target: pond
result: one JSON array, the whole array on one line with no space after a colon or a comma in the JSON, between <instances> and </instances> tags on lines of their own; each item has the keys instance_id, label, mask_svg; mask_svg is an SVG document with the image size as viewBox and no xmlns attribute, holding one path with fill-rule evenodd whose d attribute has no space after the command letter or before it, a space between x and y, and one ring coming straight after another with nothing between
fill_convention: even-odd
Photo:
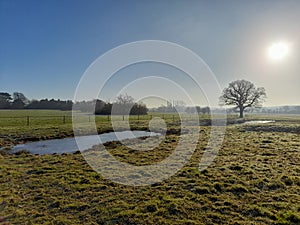
<instances>
[{"instance_id":1,"label":"pond","mask_svg":"<svg viewBox=\"0 0 300 225\"><path fill-rule=\"evenodd\" d=\"M72 138L57 139L32 142L17 145L12 148L11 153L15 153L19 151L26 150L33 154L51 154L58 153L56 154L68 153L72 153L78 151L78 147L75 138L71 137ZM93 145L99 144L99 140L98 137L100 137L100 143L104 143L108 142L142 137L157 136L162 134L158 133L144 131L124 131L120 132L113 132L105 133L98 135L81 136L77 137L82 145L83 142L84 150L90 149Z\"/></svg>"}]
</instances>

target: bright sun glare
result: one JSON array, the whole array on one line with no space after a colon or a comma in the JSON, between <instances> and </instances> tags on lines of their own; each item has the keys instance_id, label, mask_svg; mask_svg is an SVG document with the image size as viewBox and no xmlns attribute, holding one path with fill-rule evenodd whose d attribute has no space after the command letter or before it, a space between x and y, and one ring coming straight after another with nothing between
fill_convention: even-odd
<instances>
[{"instance_id":1,"label":"bright sun glare","mask_svg":"<svg viewBox=\"0 0 300 225\"><path fill-rule=\"evenodd\" d=\"M273 60L279 60L284 59L287 55L289 51L289 47L287 43L281 42L276 42L278 43L274 43L269 47L268 52L269 57Z\"/></svg>"}]
</instances>

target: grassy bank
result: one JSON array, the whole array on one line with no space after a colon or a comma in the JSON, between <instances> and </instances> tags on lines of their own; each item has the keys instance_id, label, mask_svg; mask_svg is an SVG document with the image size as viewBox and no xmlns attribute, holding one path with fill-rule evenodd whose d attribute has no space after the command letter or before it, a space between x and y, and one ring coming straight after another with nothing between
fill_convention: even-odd
<instances>
[{"instance_id":1,"label":"grassy bank","mask_svg":"<svg viewBox=\"0 0 300 225\"><path fill-rule=\"evenodd\" d=\"M297 117L291 118L277 118L279 122L257 125L234 125L228 126L223 144L214 162L206 170L199 172L198 166L209 136L209 126L201 126L201 134L196 150L188 164L176 174L163 182L143 187L134 187L113 183L94 171L86 162L80 154L46 155L40 156L24 153L16 155L0 154L0 216L5 216L11 224L136 224L300 224L300 145L299 136L300 121ZM152 151L143 152L133 151L120 143L116 142L106 144L107 149L119 160L136 165L145 165L160 161L170 154L176 145L179 137L175 133L167 135L165 141ZM34 127L21 127L17 129L10 127L0 127L1 137L10 135L8 142L12 143L23 134L32 137L46 139L62 135L71 135L72 130L70 124L58 125L38 125ZM97 124L98 129L104 131L110 129L110 124L103 122ZM147 124L140 121L132 124L144 130ZM172 129L176 129L176 124L172 124Z\"/></svg>"}]
</instances>

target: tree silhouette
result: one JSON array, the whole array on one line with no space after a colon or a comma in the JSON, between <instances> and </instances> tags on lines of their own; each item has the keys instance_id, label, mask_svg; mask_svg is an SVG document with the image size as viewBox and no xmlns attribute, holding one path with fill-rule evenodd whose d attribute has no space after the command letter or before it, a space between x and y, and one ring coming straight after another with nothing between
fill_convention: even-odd
<instances>
[{"instance_id":1,"label":"tree silhouette","mask_svg":"<svg viewBox=\"0 0 300 225\"><path fill-rule=\"evenodd\" d=\"M264 100L266 96L265 89L261 87L256 88L254 84L249 81L243 80L238 80L231 82L228 87L223 90L223 94L220 98L220 102L221 104L230 105L236 105L236 107L235 108L239 110L240 118L243 118L245 109L250 107L259 106Z\"/></svg>"},{"instance_id":2,"label":"tree silhouette","mask_svg":"<svg viewBox=\"0 0 300 225\"><path fill-rule=\"evenodd\" d=\"M147 114L148 110L148 109L144 103L140 102L135 102L133 97L130 96L126 94L124 95L120 95L116 98L116 102L112 103L108 102L104 102L100 100L96 100L95 114L104 115L143 115ZM79 104L81 103L77 103L75 104Z\"/></svg>"},{"instance_id":3,"label":"tree silhouette","mask_svg":"<svg viewBox=\"0 0 300 225\"><path fill-rule=\"evenodd\" d=\"M16 101L21 101L25 104L24 105L29 103L29 101L27 97L24 97L26 96L22 93L18 92L14 92L13 95L13 100Z\"/></svg>"},{"instance_id":4,"label":"tree silhouette","mask_svg":"<svg viewBox=\"0 0 300 225\"><path fill-rule=\"evenodd\" d=\"M12 98L10 94L5 92L0 92L0 109L9 109L10 107L10 105Z\"/></svg>"}]
</instances>

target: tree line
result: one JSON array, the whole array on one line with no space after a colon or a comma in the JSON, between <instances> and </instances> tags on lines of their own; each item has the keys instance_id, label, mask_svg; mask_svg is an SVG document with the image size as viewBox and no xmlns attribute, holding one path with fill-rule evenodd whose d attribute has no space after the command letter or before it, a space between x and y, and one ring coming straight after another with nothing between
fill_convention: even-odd
<instances>
[{"instance_id":1,"label":"tree line","mask_svg":"<svg viewBox=\"0 0 300 225\"><path fill-rule=\"evenodd\" d=\"M97 100L76 102L74 105L73 109L83 111L81 112L93 113L97 115L145 115L148 113L148 109L144 103L140 102L135 102L133 97L130 96L126 94L124 95L119 95L116 100L116 101L112 103L103 101L98 99Z\"/></svg>"},{"instance_id":2,"label":"tree line","mask_svg":"<svg viewBox=\"0 0 300 225\"><path fill-rule=\"evenodd\" d=\"M52 99L48 100L46 97L46 99L36 100L30 100L22 93L18 92L14 92L12 95L6 92L0 92L0 109L46 109L67 110L71 110L74 103L70 100L59 100Z\"/></svg>"},{"instance_id":3,"label":"tree line","mask_svg":"<svg viewBox=\"0 0 300 225\"><path fill-rule=\"evenodd\" d=\"M207 106L203 107L197 106L186 106L185 102L181 101L174 101L172 102L170 101L165 102L167 103L166 105L162 105L158 107L149 109L151 112L168 113L178 113L197 114L210 114L211 111L209 107Z\"/></svg>"},{"instance_id":4,"label":"tree line","mask_svg":"<svg viewBox=\"0 0 300 225\"><path fill-rule=\"evenodd\" d=\"M133 98L127 95L121 95L117 97L116 101L112 103L103 101L98 99L90 101L82 101L74 103L70 100L59 100L52 99L30 100L22 93L18 92L14 92L12 95L6 92L0 92L0 109L39 109L62 110L70 110L74 109L93 114L104 115L144 115L148 113L148 109L144 103L140 102L135 102Z\"/></svg>"}]
</instances>

